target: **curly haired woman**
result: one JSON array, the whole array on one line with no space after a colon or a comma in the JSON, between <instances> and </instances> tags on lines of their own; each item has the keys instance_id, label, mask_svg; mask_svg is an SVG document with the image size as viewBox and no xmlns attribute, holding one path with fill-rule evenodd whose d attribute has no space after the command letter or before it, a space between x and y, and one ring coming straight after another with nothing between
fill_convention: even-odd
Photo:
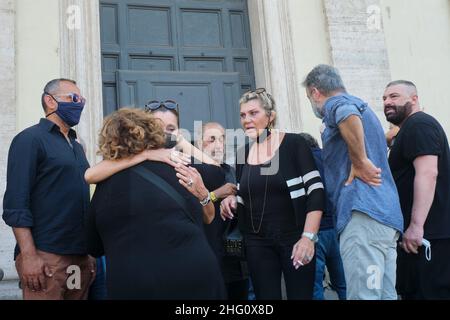
<instances>
[{"instance_id":1,"label":"curly haired woman","mask_svg":"<svg viewBox=\"0 0 450 320\"><path fill-rule=\"evenodd\" d=\"M188 191L185 185L179 183L179 179L174 168L163 162L145 161L136 166L125 169L98 184L91 205L87 221L89 250L92 255L97 256L105 255L107 262L107 284L108 298L113 299L222 299L224 295L224 287L219 267L213 252L208 244L203 231L202 206L194 195ZM106 117L100 136L100 153L105 159L116 160L129 158L146 150L154 150L164 147L165 137L160 121L147 112L137 109L122 109ZM189 173L196 183L202 184L200 175L194 171Z\"/></svg>"}]
</instances>

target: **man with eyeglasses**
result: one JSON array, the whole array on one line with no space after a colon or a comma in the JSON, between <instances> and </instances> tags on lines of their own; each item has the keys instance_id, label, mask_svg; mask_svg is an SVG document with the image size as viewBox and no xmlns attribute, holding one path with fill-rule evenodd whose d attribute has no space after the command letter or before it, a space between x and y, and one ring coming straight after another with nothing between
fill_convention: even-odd
<instances>
[{"instance_id":1,"label":"man with eyeglasses","mask_svg":"<svg viewBox=\"0 0 450 320\"><path fill-rule=\"evenodd\" d=\"M3 205L3 218L7 225L12 227L17 243L14 256L25 300L55 299L60 300L85 299L90 285L95 275L95 260L87 255L84 226L84 214L89 203L89 188L84 179L84 172L89 166L82 147L77 141L76 132L70 128L78 124L85 102L75 81L67 79L54 79L45 86L41 101L46 116L38 124L24 130L13 139L9 151L7 173L7 185Z\"/></svg>"}]
</instances>

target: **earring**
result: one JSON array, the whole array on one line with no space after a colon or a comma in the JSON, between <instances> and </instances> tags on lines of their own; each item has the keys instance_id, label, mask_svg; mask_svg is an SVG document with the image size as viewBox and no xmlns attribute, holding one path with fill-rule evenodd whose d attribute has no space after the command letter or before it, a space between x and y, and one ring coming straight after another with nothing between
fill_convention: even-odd
<instances>
[{"instance_id":1,"label":"earring","mask_svg":"<svg viewBox=\"0 0 450 320\"><path fill-rule=\"evenodd\" d=\"M271 132L273 128L273 123L270 123L268 127L268 131Z\"/></svg>"}]
</instances>

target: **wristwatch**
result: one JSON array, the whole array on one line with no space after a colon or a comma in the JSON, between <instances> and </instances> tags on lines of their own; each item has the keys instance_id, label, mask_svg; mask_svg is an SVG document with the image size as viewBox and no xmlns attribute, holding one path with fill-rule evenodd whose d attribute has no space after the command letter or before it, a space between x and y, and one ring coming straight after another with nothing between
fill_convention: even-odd
<instances>
[{"instance_id":1,"label":"wristwatch","mask_svg":"<svg viewBox=\"0 0 450 320\"><path fill-rule=\"evenodd\" d=\"M319 239L318 238L317 234L316 233L304 232L302 233L302 237L306 237L307 238L315 243L317 243Z\"/></svg>"},{"instance_id":2,"label":"wristwatch","mask_svg":"<svg viewBox=\"0 0 450 320\"><path fill-rule=\"evenodd\" d=\"M211 201L215 203L216 202L219 200L215 194L214 192L210 192L210 195Z\"/></svg>"},{"instance_id":3,"label":"wristwatch","mask_svg":"<svg viewBox=\"0 0 450 320\"><path fill-rule=\"evenodd\" d=\"M200 203L203 207L204 206L208 205L211 200L211 197L209 191L208 194L206 198L204 200L200 201Z\"/></svg>"}]
</instances>

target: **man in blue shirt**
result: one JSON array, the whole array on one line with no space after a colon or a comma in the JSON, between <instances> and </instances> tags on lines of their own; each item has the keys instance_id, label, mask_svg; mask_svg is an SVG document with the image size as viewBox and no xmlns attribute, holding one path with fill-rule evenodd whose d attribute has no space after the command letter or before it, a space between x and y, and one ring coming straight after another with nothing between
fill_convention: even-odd
<instances>
[{"instance_id":1,"label":"man in blue shirt","mask_svg":"<svg viewBox=\"0 0 450 320\"><path fill-rule=\"evenodd\" d=\"M337 70L329 65L318 65L308 75L304 83L306 92L316 116L323 119L324 129L322 133L324 173L328 196L332 201L337 218L336 228L340 236L340 248L347 286L347 298L368 300L385 299L398 299L395 288L396 278L396 247L398 238L403 229L403 219L396 187L387 161L387 146L382 126L375 114L367 104L359 98L349 95Z\"/></svg>"},{"instance_id":2,"label":"man in blue shirt","mask_svg":"<svg viewBox=\"0 0 450 320\"><path fill-rule=\"evenodd\" d=\"M89 203L89 188L84 179L84 172L89 166L82 147L76 140L76 132L70 128L78 124L85 102L75 82L67 79L54 79L45 86L41 101L46 117L37 124L20 132L12 141L8 156L7 185L3 203L3 218L7 225L12 227L17 243L15 251L16 266L21 282L24 299L86 299L89 286L95 276L95 260L87 255L84 226L84 215Z\"/></svg>"}]
</instances>

